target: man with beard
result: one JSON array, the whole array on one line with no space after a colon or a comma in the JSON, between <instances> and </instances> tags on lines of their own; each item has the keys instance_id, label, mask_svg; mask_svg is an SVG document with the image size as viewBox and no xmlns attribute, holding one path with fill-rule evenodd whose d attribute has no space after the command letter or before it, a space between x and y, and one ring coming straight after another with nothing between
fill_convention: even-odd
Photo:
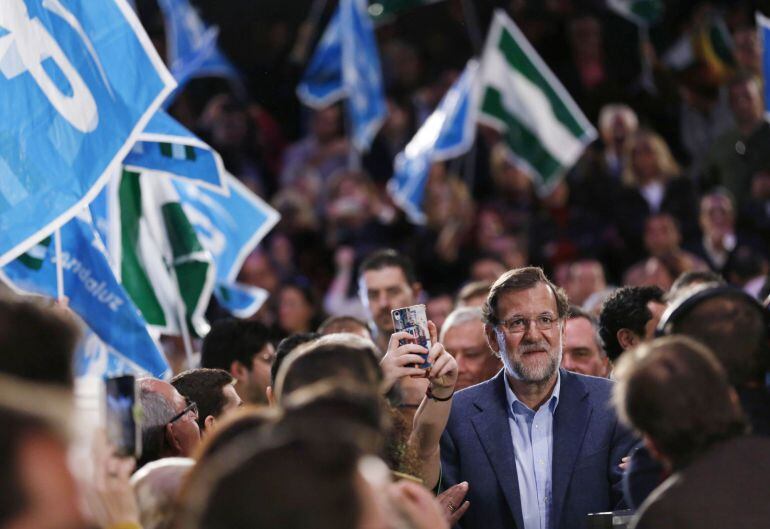
<instances>
[{"instance_id":1,"label":"man with beard","mask_svg":"<svg viewBox=\"0 0 770 529\"><path fill-rule=\"evenodd\" d=\"M570 529L586 527L586 514L622 508L621 471L618 465L636 441L628 430L621 426L610 406L612 381L559 370L568 304L565 294L547 279L540 268L528 267L508 271L494 283L483 308L487 340L492 350L500 356L505 368L490 380L455 395L448 424L441 441L441 454L444 486L468 481L470 508L460 522L463 529L491 529L515 527L519 529Z\"/></svg>"}]
</instances>

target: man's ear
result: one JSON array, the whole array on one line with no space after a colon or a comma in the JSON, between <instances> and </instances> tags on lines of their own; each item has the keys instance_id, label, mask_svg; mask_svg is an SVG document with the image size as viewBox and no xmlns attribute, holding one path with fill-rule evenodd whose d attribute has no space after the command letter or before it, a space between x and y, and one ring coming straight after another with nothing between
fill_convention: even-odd
<instances>
[{"instance_id":1,"label":"man's ear","mask_svg":"<svg viewBox=\"0 0 770 529\"><path fill-rule=\"evenodd\" d=\"M499 357L500 349L496 328L489 324L485 324L484 327L485 335L487 340L487 344L495 355Z\"/></svg>"},{"instance_id":2,"label":"man's ear","mask_svg":"<svg viewBox=\"0 0 770 529\"><path fill-rule=\"evenodd\" d=\"M638 345L641 341L638 335L631 330L627 328L623 328L618 330L616 334L617 339L621 347L624 351L629 349Z\"/></svg>"},{"instance_id":3,"label":"man's ear","mask_svg":"<svg viewBox=\"0 0 770 529\"><path fill-rule=\"evenodd\" d=\"M182 454L182 447L176 437L174 433L174 425L171 423L165 425L165 436L167 443L171 448L175 454Z\"/></svg>"},{"instance_id":4,"label":"man's ear","mask_svg":"<svg viewBox=\"0 0 770 529\"><path fill-rule=\"evenodd\" d=\"M233 360L230 365L229 374L234 377L237 381L242 382L248 379L248 369L244 364L237 360Z\"/></svg>"},{"instance_id":5,"label":"man's ear","mask_svg":"<svg viewBox=\"0 0 770 529\"><path fill-rule=\"evenodd\" d=\"M216 425L216 418L212 415L208 415L204 420L204 430L206 433L210 433Z\"/></svg>"},{"instance_id":6,"label":"man's ear","mask_svg":"<svg viewBox=\"0 0 770 529\"><path fill-rule=\"evenodd\" d=\"M270 407L275 407L276 405L275 398L272 386L267 386L265 391L268 403Z\"/></svg>"}]
</instances>

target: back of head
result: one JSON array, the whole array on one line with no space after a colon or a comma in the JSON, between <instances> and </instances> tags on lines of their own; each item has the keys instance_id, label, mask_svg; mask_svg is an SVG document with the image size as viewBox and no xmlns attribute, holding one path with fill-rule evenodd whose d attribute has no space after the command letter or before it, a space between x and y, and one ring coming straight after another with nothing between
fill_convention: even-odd
<instances>
[{"instance_id":1,"label":"back of head","mask_svg":"<svg viewBox=\"0 0 770 529\"><path fill-rule=\"evenodd\" d=\"M379 366L376 347L372 342L351 334L331 334L298 348L289 355L278 373L276 384L276 396L279 402L288 394L297 389L321 380L340 377L349 379L377 390L382 380L382 373Z\"/></svg>"},{"instance_id":2,"label":"back of head","mask_svg":"<svg viewBox=\"0 0 770 529\"><path fill-rule=\"evenodd\" d=\"M318 328L318 333L324 335L342 333L347 333L356 334L362 337L371 339L371 335L367 323L353 316L331 316L324 321Z\"/></svg>"},{"instance_id":3,"label":"back of head","mask_svg":"<svg viewBox=\"0 0 770 529\"><path fill-rule=\"evenodd\" d=\"M614 361L624 351L617 338L618 331L625 328L630 330L639 336L644 336L646 324L653 316L647 305L651 301L663 303L663 291L657 286L643 286L641 287L623 287L613 292L604 304L599 318L600 334L609 358Z\"/></svg>"},{"instance_id":4,"label":"back of head","mask_svg":"<svg viewBox=\"0 0 770 529\"><path fill-rule=\"evenodd\" d=\"M208 416L219 417L227 403L223 388L234 383L233 376L223 369L200 368L186 371L175 376L170 382L180 394L197 404L198 408L198 423L202 431L205 427L205 421Z\"/></svg>"},{"instance_id":5,"label":"back of head","mask_svg":"<svg viewBox=\"0 0 770 529\"><path fill-rule=\"evenodd\" d=\"M768 348L768 316L760 304L748 295L738 289L727 287L705 285L684 291L680 298L674 300L661 321L660 327L665 334L684 334L708 346L714 353L726 371L730 382L738 388L751 383L763 383L766 370L770 364L770 352Z\"/></svg>"},{"instance_id":6,"label":"back of head","mask_svg":"<svg viewBox=\"0 0 770 529\"><path fill-rule=\"evenodd\" d=\"M666 299L670 301L673 300L681 294L681 292L694 286L704 284L722 286L727 284L723 277L715 272L708 270L693 270L684 272L677 277L666 294Z\"/></svg>"},{"instance_id":7,"label":"back of head","mask_svg":"<svg viewBox=\"0 0 770 529\"><path fill-rule=\"evenodd\" d=\"M355 529L361 516L361 509L357 487L357 467L358 455L347 446L338 443L311 441L297 437L284 439L263 435L256 438L241 439L238 443L207 462L190 485L186 511L178 527L188 529L299 529Z\"/></svg>"},{"instance_id":8,"label":"back of head","mask_svg":"<svg viewBox=\"0 0 770 529\"><path fill-rule=\"evenodd\" d=\"M359 268L359 279L366 271L373 270L380 270L384 268L394 267L399 268L410 285L416 282L417 280L413 264L409 258L393 249L380 249L368 255L361 264Z\"/></svg>"},{"instance_id":9,"label":"back of head","mask_svg":"<svg viewBox=\"0 0 770 529\"><path fill-rule=\"evenodd\" d=\"M244 436L254 435L264 427L271 425L281 418L281 412L275 407L260 407L247 405L231 413L221 422L213 433L204 438L194 458L200 462L210 459L226 449L236 440Z\"/></svg>"},{"instance_id":10,"label":"back of head","mask_svg":"<svg viewBox=\"0 0 770 529\"><path fill-rule=\"evenodd\" d=\"M746 423L722 368L709 350L694 340L681 336L673 336L658 339L629 351L621 357L615 370L614 401L621 419L651 438L656 446L675 468L681 468L716 443L747 431Z\"/></svg>"},{"instance_id":11,"label":"back of head","mask_svg":"<svg viewBox=\"0 0 770 529\"><path fill-rule=\"evenodd\" d=\"M188 458L170 457L149 463L135 473L130 480L132 488L136 497L142 529L164 529L169 526L173 516L178 496L183 482L194 465L194 460Z\"/></svg>"},{"instance_id":12,"label":"back of head","mask_svg":"<svg viewBox=\"0 0 770 529\"><path fill-rule=\"evenodd\" d=\"M2 297L0 301L0 372L36 382L57 384L71 388L73 384L72 363L73 350L78 339L78 332L74 322L65 318L61 311L43 306L41 302L13 297Z\"/></svg>"},{"instance_id":13,"label":"back of head","mask_svg":"<svg viewBox=\"0 0 770 529\"><path fill-rule=\"evenodd\" d=\"M229 371L233 361L238 361L250 369L253 355L261 351L269 342L269 329L262 323L251 320L226 319L215 322L203 341L201 355L201 367L222 369Z\"/></svg>"},{"instance_id":14,"label":"back of head","mask_svg":"<svg viewBox=\"0 0 770 529\"><path fill-rule=\"evenodd\" d=\"M314 332L300 333L293 334L281 340L276 348L275 355L275 359L271 367L271 383L274 387L278 371L286 358L294 349L304 344L315 340L321 337L321 334Z\"/></svg>"}]
</instances>

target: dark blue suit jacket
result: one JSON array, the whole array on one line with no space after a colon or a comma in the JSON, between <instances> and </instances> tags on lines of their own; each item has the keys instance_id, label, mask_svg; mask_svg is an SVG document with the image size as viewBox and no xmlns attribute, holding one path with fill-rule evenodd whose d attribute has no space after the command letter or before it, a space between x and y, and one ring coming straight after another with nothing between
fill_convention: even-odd
<instances>
[{"instance_id":1,"label":"dark blue suit jacket","mask_svg":"<svg viewBox=\"0 0 770 529\"><path fill-rule=\"evenodd\" d=\"M627 429L620 425L610 403L612 381L575 374L561 369L561 390L553 424L552 502L549 529L577 529L585 527L586 514L624 508L619 463L638 441ZM514 454L509 426L504 374L503 370L490 380L459 392L454 397L450 417L441 441L442 481L444 488L463 481L468 481L470 508L459 523L463 529L523 529L523 522Z\"/></svg>"}]
</instances>

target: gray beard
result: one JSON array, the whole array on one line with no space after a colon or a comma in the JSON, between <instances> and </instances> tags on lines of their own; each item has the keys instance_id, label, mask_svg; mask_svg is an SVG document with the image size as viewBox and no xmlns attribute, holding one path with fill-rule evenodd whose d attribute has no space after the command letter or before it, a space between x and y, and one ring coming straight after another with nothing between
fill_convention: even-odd
<instances>
[{"instance_id":1,"label":"gray beard","mask_svg":"<svg viewBox=\"0 0 770 529\"><path fill-rule=\"evenodd\" d=\"M502 351L500 356L502 360L507 374L514 379L529 383L539 384L545 382L553 376L561 363L562 355L562 346L560 337L556 355L549 353L547 362L537 365L526 365L520 360L512 360L507 353L507 349Z\"/></svg>"}]
</instances>

